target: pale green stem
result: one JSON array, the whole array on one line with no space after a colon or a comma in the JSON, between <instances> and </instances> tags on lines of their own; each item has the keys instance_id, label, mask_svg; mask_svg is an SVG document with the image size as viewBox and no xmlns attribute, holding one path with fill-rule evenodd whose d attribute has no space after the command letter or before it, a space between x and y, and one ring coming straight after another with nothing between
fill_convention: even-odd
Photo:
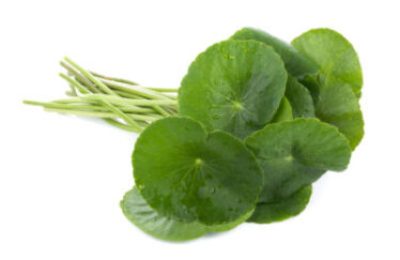
<instances>
[{"instance_id":1,"label":"pale green stem","mask_svg":"<svg viewBox=\"0 0 400 260\"><path fill-rule=\"evenodd\" d=\"M142 129L133 118L130 117L123 112L119 109L108 102L108 100L103 98L98 100L101 102L113 112L121 118L129 125L133 128L137 129L139 131L143 130Z\"/></svg>"},{"instance_id":2,"label":"pale green stem","mask_svg":"<svg viewBox=\"0 0 400 260\"><path fill-rule=\"evenodd\" d=\"M154 109L155 110L162 115L166 117L171 116L171 114L169 113L164 109L160 106L159 105L156 105L152 106Z\"/></svg>"},{"instance_id":3,"label":"pale green stem","mask_svg":"<svg viewBox=\"0 0 400 260\"><path fill-rule=\"evenodd\" d=\"M95 100L104 99L113 104L114 105L118 105L122 106L127 105L148 106L159 105L177 105L177 101L175 100L158 100L136 99L130 99L116 96L112 96L101 94L93 94L89 95L85 95L81 97L77 98L83 100ZM76 98L74 98L69 99L72 100ZM65 99L64 102L66 101Z\"/></svg>"},{"instance_id":4,"label":"pale green stem","mask_svg":"<svg viewBox=\"0 0 400 260\"><path fill-rule=\"evenodd\" d=\"M47 111L56 112L64 114L69 114L74 115L91 117L106 118L115 118L116 116L114 113L108 112L87 111L79 110L75 110L59 108L47 108L46 106L45 110Z\"/></svg>"},{"instance_id":5,"label":"pale green stem","mask_svg":"<svg viewBox=\"0 0 400 260\"><path fill-rule=\"evenodd\" d=\"M161 92L172 93L176 93L178 92L178 88L161 88L149 87L145 87L147 88L154 91Z\"/></svg>"},{"instance_id":6,"label":"pale green stem","mask_svg":"<svg viewBox=\"0 0 400 260\"><path fill-rule=\"evenodd\" d=\"M129 88L115 82L104 80L102 80L102 82L112 89L114 89L141 96L146 98L155 99L169 99L174 98L161 93L159 93L153 91L148 88L140 86L129 86Z\"/></svg>"},{"instance_id":7,"label":"pale green stem","mask_svg":"<svg viewBox=\"0 0 400 260\"><path fill-rule=\"evenodd\" d=\"M114 92L120 96L126 98L135 99L144 98L137 95L132 94L117 90L114 90Z\"/></svg>"},{"instance_id":8,"label":"pale green stem","mask_svg":"<svg viewBox=\"0 0 400 260\"><path fill-rule=\"evenodd\" d=\"M68 99L62 99L53 101L54 103L67 104L72 104L77 103L79 104L87 102L95 102L104 99L110 102L111 104L121 106L126 106L130 105L137 106L143 106L166 105L177 105L177 101L171 100L158 100L132 99L124 98L116 96L111 96L103 94L92 94L76 97L72 97Z\"/></svg>"},{"instance_id":9,"label":"pale green stem","mask_svg":"<svg viewBox=\"0 0 400 260\"><path fill-rule=\"evenodd\" d=\"M84 76L92 82L97 86L103 91L108 94L112 95L116 95L112 90L107 87L104 83L99 80L90 73L83 68L67 57L65 57L64 60L68 63L74 68L78 71Z\"/></svg>"},{"instance_id":10,"label":"pale green stem","mask_svg":"<svg viewBox=\"0 0 400 260\"><path fill-rule=\"evenodd\" d=\"M63 61L61 61L60 64L62 67L66 69L68 73L76 79L79 83L83 85L92 93L98 93L100 92L92 82L79 73L76 69L72 67L68 64Z\"/></svg>"},{"instance_id":11,"label":"pale green stem","mask_svg":"<svg viewBox=\"0 0 400 260\"><path fill-rule=\"evenodd\" d=\"M86 87L85 87L77 81L65 74L61 73L58 75L65 80L72 86L73 86L74 91L76 88L80 93L84 94L88 94L91 92L89 91L88 91ZM75 93L76 95L76 92Z\"/></svg>"},{"instance_id":12,"label":"pale green stem","mask_svg":"<svg viewBox=\"0 0 400 260\"><path fill-rule=\"evenodd\" d=\"M56 112L64 114L68 114L75 115L91 117L103 118L116 118L116 114L114 111L110 112L93 111L77 110L71 109L57 108L45 107L46 112L47 111ZM131 119L137 120L145 122L152 122L162 118L161 116L153 115L152 116L136 114L125 114L126 117L130 117L130 119L120 117L125 120L131 121Z\"/></svg>"},{"instance_id":13,"label":"pale green stem","mask_svg":"<svg viewBox=\"0 0 400 260\"><path fill-rule=\"evenodd\" d=\"M135 85L139 85L138 84L132 81L120 78L104 76L104 75L94 72L90 71L91 74L99 78L111 81L122 83L135 86Z\"/></svg>"},{"instance_id":14,"label":"pale green stem","mask_svg":"<svg viewBox=\"0 0 400 260\"><path fill-rule=\"evenodd\" d=\"M109 111L109 110L103 107L97 105L89 104L82 105L81 103L76 104L70 103L64 103L46 102L42 102L26 100L24 103L30 105L40 106L46 108L70 109L74 110L99 111ZM124 112L127 113L133 113L146 114L150 115L152 114L150 113L155 111L152 109L134 106L120 106L119 109Z\"/></svg>"},{"instance_id":15,"label":"pale green stem","mask_svg":"<svg viewBox=\"0 0 400 260\"><path fill-rule=\"evenodd\" d=\"M24 101L25 104L40 106L47 110L67 114L71 114L82 116L98 117L104 120L109 124L128 131L140 132L153 121L176 114L177 112L177 89L171 88L158 88L138 86L135 82L119 78L109 77L96 73L92 73L81 67L70 59L66 57L60 64L67 70L68 74L60 73L60 77L67 81L71 89L67 94L73 97L67 99L63 99L50 102ZM121 119L125 122L118 121Z\"/></svg>"},{"instance_id":16,"label":"pale green stem","mask_svg":"<svg viewBox=\"0 0 400 260\"><path fill-rule=\"evenodd\" d=\"M45 108L46 111L56 112L64 114L78 115L80 116L95 117L104 119L109 118L116 118L116 114L112 112L100 112L92 111L76 110L57 108ZM152 122L161 118L163 117L157 116L149 116L143 115L127 114L125 115L132 118L127 120L131 122L131 119L137 120L145 122ZM130 123L129 125L133 127ZM137 126L141 127L137 124Z\"/></svg>"}]
</instances>

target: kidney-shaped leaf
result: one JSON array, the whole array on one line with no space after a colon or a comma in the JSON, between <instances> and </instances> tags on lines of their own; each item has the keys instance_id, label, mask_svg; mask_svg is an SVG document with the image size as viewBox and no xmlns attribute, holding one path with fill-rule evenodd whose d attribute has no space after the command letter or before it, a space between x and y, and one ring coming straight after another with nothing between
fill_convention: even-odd
<instances>
[{"instance_id":1,"label":"kidney-shaped leaf","mask_svg":"<svg viewBox=\"0 0 400 260\"><path fill-rule=\"evenodd\" d=\"M345 169L349 162L351 154L351 149L345 136L340 133L337 128L328 124L312 118L301 118L290 121L270 124L261 130L254 133L247 138L245 142L248 148L252 150L264 172L264 187L260 198L260 202L267 202L278 201L291 195L303 187L310 184L316 180L327 170L331 170L340 171Z\"/></svg>"},{"instance_id":2,"label":"kidney-shaped leaf","mask_svg":"<svg viewBox=\"0 0 400 260\"><path fill-rule=\"evenodd\" d=\"M323 83L324 87L341 84L350 86L357 97L361 96L361 90L363 81L360 63L356 52L350 42L339 33L330 29L314 29L304 33L292 41L292 45L300 52L316 63L320 69L320 73L323 78Z\"/></svg>"},{"instance_id":3,"label":"kidney-shaped leaf","mask_svg":"<svg viewBox=\"0 0 400 260\"><path fill-rule=\"evenodd\" d=\"M283 60L285 64L286 68L290 74L296 77L300 77L307 74L311 74L317 72L318 68L314 63L301 53L297 51L294 47L279 39L263 31L251 28L243 28L235 33L230 39L245 40L254 40L262 42L274 48L276 52L280 55Z\"/></svg>"},{"instance_id":4,"label":"kidney-shaped leaf","mask_svg":"<svg viewBox=\"0 0 400 260\"><path fill-rule=\"evenodd\" d=\"M179 92L179 111L181 115L190 117L201 122L209 129L223 130L241 138L245 137L252 132L261 128L267 123L271 121L285 92L287 74L281 59L272 48L262 43L254 41L241 41L229 40L209 47L205 52L201 53L191 65L182 82Z\"/></svg>"},{"instance_id":5,"label":"kidney-shaped leaf","mask_svg":"<svg viewBox=\"0 0 400 260\"><path fill-rule=\"evenodd\" d=\"M306 207L310 199L312 192L312 186L308 185L288 197L275 202L263 203L259 203L256 208L253 214L246 222L265 223L270 223L284 220L297 215L301 213Z\"/></svg>"},{"instance_id":6,"label":"kidney-shaped leaf","mask_svg":"<svg viewBox=\"0 0 400 260\"><path fill-rule=\"evenodd\" d=\"M255 207L263 182L263 176L254 156L244 145L240 140L226 133L218 131L208 134L199 123L191 119L171 117L157 121L145 129L137 140L133 157L134 175L137 186L142 195L152 208L165 216L188 222L197 220L203 224L212 225L222 224L233 221L247 213Z\"/></svg>"}]
</instances>

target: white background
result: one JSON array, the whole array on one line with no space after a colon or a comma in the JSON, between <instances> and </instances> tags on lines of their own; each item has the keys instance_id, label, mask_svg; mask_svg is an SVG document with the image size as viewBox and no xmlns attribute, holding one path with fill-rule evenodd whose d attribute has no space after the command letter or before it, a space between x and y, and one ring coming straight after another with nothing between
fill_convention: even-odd
<instances>
[{"instance_id":1,"label":"white background","mask_svg":"<svg viewBox=\"0 0 400 260\"><path fill-rule=\"evenodd\" d=\"M398 1L304 1L232 1L143 1L74 1L33 1L1 0L0 5L0 210L0 259L198 259L247 259L254 257L265 259L400 259L400 128L399 124L400 24ZM287 41L309 29L319 27L330 27L342 33L353 43L361 58L365 82L361 101L366 123L366 136L354 154L349 168L343 173L328 173L315 186L311 203L302 215L288 221L270 225L245 224L230 232L203 238L187 243L168 243L151 238L140 231L125 219L119 207L120 198L133 184L130 157L136 135L127 133L97 121L43 112L40 108L23 106L20 101L25 98L46 100L62 97L67 86L57 75L61 70L57 62L66 54L86 67L112 75L125 77L150 86L178 86L188 66L197 54L208 46L227 37L243 26L259 27Z\"/></svg>"}]
</instances>

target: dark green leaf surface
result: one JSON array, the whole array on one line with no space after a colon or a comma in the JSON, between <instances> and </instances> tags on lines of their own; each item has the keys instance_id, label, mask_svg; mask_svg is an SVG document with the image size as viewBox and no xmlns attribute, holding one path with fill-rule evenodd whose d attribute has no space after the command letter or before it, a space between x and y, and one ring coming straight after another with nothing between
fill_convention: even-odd
<instances>
[{"instance_id":1,"label":"dark green leaf surface","mask_svg":"<svg viewBox=\"0 0 400 260\"><path fill-rule=\"evenodd\" d=\"M348 139L353 150L360 142L364 134L364 126L362 113L357 98L349 86L343 85L333 85L329 87L321 89L316 106L316 114L318 118L337 127Z\"/></svg>"},{"instance_id":2,"label":"dark green leaf surface","mask_svg":"<svg viewBox=\"0 0 400 260\"><path fill-rule=\"evenodd\" d=\"M307 74L312 74L318 71L318 67L311 60L307 59L304 55L300 53L294 48L290 45L283 41L263 31L251 28L243 28L235 33L230 39L245 40L254 40L262 42L274 48L276 52L280 55L284 62L287 70L290 74L296 77L300 77Z\"/></svg>"},{"instance_id":3,"label":"dark green leaf surface","mask_svg":"<svg viewBox=\"0 0 400 260\"><path fill-rule=\"evenodd\" d=\"M313 61L319 66L321 76L323 77L323 83L324 87L343 85L349 85L358 98L361 94L361 90L363 81L361 67L357 54L349 41L337 32L330 29L313 29L301 35L292 41L292 45L300 52Z\"/></svg>"},{"instance_id":4,"label":"dark green leaf surface","mask_svg":"<svg viewBox=\"0 0 400 260\"><path fill-rule=\"evenodd\" d=\"M300 118L290 121L270 124L261 130L254 133L247 138L245 142L248 148L255 154L264 173L264 187L260 197L260 202L267 202L276 201L289 196L303 187L310 184L316 180L327 170L331 170L340 171L345 169L349 162L351 154L351 150L347 140L336 128L330 125L311 118Z\"/></svg>"},{"instance_id":5,"label":"dark green leaf surface","mask_svg":"<svg viewBox=\"0 0 400 260\"><path fill-rule=\"evenodd\" d=\"M146 128L137 140L133 157L134 175L137 186L142 195L152 208L156 209L160 214L180 220L188 222L197 220L203 224L212 225L224 224L236 220L254 208L263 183L263 176L254 156L249 152L241 141L228 134L218 131L208 134L199 123L191 119L171 117L157 121Z\"/></svg>"},{"instance_id":6,"label":"dark green leaf surface","mask_svg":"<svg viewBox=\"0 0 400 260\"><path fill-rule=\"evenodd\" d=\"M292 195L277 202L263 203L258 203L256 209L251 217L246 222L265 223L270 223L284 220L297 215L301 213L306 207L311 197L312 193L312 187L313 186L309 185L292 194Z\"/></svg>"},{"instance_id":7,"label":"dark green leaf surface","mask_svg":"<svg viewBox=\"0 0 400 260\"><path fill-rule=\"evenodd\" d=\"M293 119L293 114L292 107L289 101L285 96L282 100L277 112L276 113L272 121L273 122L275 122L288 121Z\"/></svg>"},{"instance_id":8,"label":"dark green leaf surface","mask_svg":"<svg viewBox=\"0 0 400 260\"><path fill-rule=\"evenodd\" d=\"M161 215L147 204L135 186L133 189L126 193L121 203L121 207L125 216L134 224L144 232L159 239L173 241L182 241L197 238L207 233L207 228L195 221L193 222L186 222L178 221L170 217L166 217Z\"/></svg>"},{"instance_id":9,"label":"dark green leaf surface","mask_svg":"<svg viewBox=\"0 0 400 260\"><path fill-rule=\"evenodd\" d=\"M291 105L293 113L293 117L297 118L300 117L315 117L315 115L313 99L308 89L300 83L293 77L289 76L288 79L285 96L289 101Z\"/></svg>"},{"instance_id":10,"label":"dark green leaf surface","mask_svg":"<svg viewBox=\"0 0 400 260\"><path fill-rule=\"evenodd\" d=\"M252 132L261 128L272 119L277 110L285 91L287 74L281 59L272 48L262 43L254 41L240 41L230 40L210 46L205 52L201 53L191 65L187 74L183 79L179 93L179 111L181 115L190 117L201 122L210 130L218 129L226 131L240 138L245 137Z\"/></svg>"}]
</instances>

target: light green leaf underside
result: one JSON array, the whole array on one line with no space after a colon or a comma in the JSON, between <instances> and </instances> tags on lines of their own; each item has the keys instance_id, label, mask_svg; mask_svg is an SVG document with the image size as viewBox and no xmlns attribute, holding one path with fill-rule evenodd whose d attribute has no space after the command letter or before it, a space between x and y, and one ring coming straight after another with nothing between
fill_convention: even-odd
<instances>
[{"instance_id":1,"label":"light green leaf underside","mask_svg":"<svg viewBox=\"0 0 400 260\"><path fill-rule=\"evenodd\" d=\"M276 113L272 121L273 122L275 122L288 121L293 119L293 114L292 107L289 101L285 96L282 100L277 112Z\"/></svg>"},{"instance_id":2,"label":"light green leaf underside","mask_svg":"<svg viewBox=\"0 0 400 260\"><path fill-rule=\"evenodd\" d=\"M284 62L287 70L290 74L296 77L300 77L307 74L312 74L318 71L318 67L313 62L308 59L302 54L298 52L295 48L283 41L263 31L251 28L243 28L235 33L230 39L243 40L254 40L262 42L274 48L276 52L280 55Z\"/></svg>"},{"instance_id":3,"label":"light green leaf underside","mask_svg":"<svg viewBox=\"0 0 400 260\"><path fill-rule=\"evenodd\" d=\"M136 188L134 187L133 189L126 193L121 203L121 207L125 216L134 224L144 232L152 236L163 240L176 241L182 241L194 239L202 236L207 233L206 227L197 222L186 222L178 221L170 217L166 217L161 215L147 204Z\"/></svg>"},{"instance_id":4,"label":"light green leaf underside","mask_svg":"<svg viewBox=\"0 0 400 260\"><path fill-rule=\"evenodd\" d=\"M284 220L295 216L301 213L306 207L311 197L312 193L312 187L313 186L309 185L292 194L292 195L286 198L276 202L264 203L258 203L256 209L251 217L246 222L263 223L270 223Z\"/></svg>"},{"instance_id":5,"label":"light green leaf underside","mask_svg":"<svg viewBox=\"0 0 400 260\"><path fill-rule=\"evenodd\" d=\"M308 89L300 83L293 77L289 76L288 79L285 96L289 101L291 105L293 112L293 118L304 117L315 117L315 111L314 106L313 99Z\"/></svg>"},{"instance_id":6,"label":"light green leaf underside","mask_svg":"<svg viewBox=\"0 0 400 260\"><path fill-rule=\"evenodd\" d=\"M261 130L254 133L245 140L246 145L255 155L264 173L264 187L259 200L261 202L279 201L281 199L289 196L301 188L314 182L327 170L331 170L340 171L345 169L349 162L351 154L351 150L347 140L336 128L330 125L313 118L300 118L290 121L270 124Z\"/></svg>"},{"instance_id":7,"label":"light green leaf underside","mask_svg":"<svg viewBox=\"0 0 400 260\"><path fill-rule=\"evenodd\" d=\"M277 53L270 47L262 43L254 41L243 41L230 40L210 46L205 52L201 53L191 65L181 84L179 92L179 115L187 116L199 121L205 125L207 129L212 130L218 129L228 132L240 138L244 138L252 132L259 129L272 120L284 95L287 75L283 62Z\"/></svg>"},{"instance_id":8,"label":"light green leaf underside","mask_svg":"<svg viewBox=\"0 0 400 260\"><path fill-rule=\"evenodd\" d=\"M253 210L245 214L238 219L230 223L214 226L206 226L195 221L193 222L184 222L176 220L170 217L166 217L161 215L148 205L137 189L138 188L134 187L124 195L124 197L121 203L121 207L125 216L135 225L143 231L148 234L159 239L170 241L184 241L194 239L202 236L208 233L227 231L234 228L248 219L252 215Z\"/></svg>"},{"instance_id":9,"label":"light green leaf underside","mask_svg":"<svg viewBox=\"0 0 400 260\"><path fill-rule=\"evenodd\" d=\"M139 190L150 206L165 216L187 222L198 221L204 224L211 225L225 224L234 221L254 208L262 186L263 176L254 156L249 152L241 141L226 133L218 131L208 134L199 123L191 119L170 117L156 121L144 130L137 141L133 155L134 177Z\"/></svg>"},{"instance_id":10,"label":"light green leaf underside","mask_svg":"<svg viewBox=\"0 0 400 260\"><path fill-rule=\"evenodd\" d=\"M292 45L301 53L311 60L315 62L319 67L323 82L324 87L341 84L350 86L357 97L361 96L361 90L363 82L361 66L356 52L350 42L339 33L330 29L313 29L301 35L292 41Z\"/></svg>"}]
</instances>

